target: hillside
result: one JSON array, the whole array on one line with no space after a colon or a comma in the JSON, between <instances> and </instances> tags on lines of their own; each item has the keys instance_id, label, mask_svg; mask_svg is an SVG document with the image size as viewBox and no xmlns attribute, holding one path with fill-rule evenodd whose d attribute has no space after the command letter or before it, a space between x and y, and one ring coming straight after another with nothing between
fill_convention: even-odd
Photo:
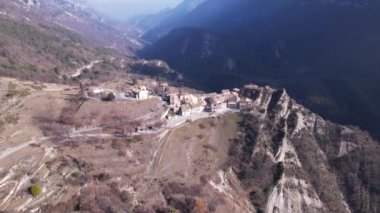
<instances>
[{"instance_id":1,"label":"hillside","mask_svg":"<svg viewBox=\"0 0 380 213\"><path fill-rule=\"evenodd\" d=\"M40 24L47 25L56 25L79 34L88 40L96 43L100 46L112 48L127 54L132 54L133 49L138 48L135 44L124 38L124 34L113 27L108 23L111 22L103 16L94 11L85 4L85 1L75 0L10 0L0 3L0 16L6 17L20 21L24 21L36 25Z\"/></svg>"},{"instance_id":2,"label":"hillside","mask_svg":"<svg viewBox=\"0 0 380 213\"><path fill-rule=\"evenodd\" d=\"M97 16L91 10L72 1L9 1L0 3L0 75L32 80L38 80L46 82L74 83L78 78L89 79L93 81L104 77L108 78L112 77L111 73L125 71L127 65L133 60L126 49L126 43L117 39L125 40L119 32L106 24L101 16ZM90 72L85 75L79 76L82 71ZM108 42L119 44L111 47Z\"/></svg>"},{"instance_id":3,"label":"hillside","mask_svg":"<svg viewBox=\"0 0 380 213\"><path fill-rule=\"evenodd\" d=\"M274 90L268 87L262 88L251 85L242 89L240 96L249 97L254 101L253 110L242 113L228 113L204 117L172 126L158 124L153 130L133 133L136 125L144 126L157 121L165 111L166 104L161 105L159 98L135 101L121 99L109 102L92 99L80 104L79 88L70 86L37 83L1 78L2 93L0 153L0 211L29 211L56 212L79 211L120 212L250 212L375 212L379 207L379 145L366 133L354 127L338 125L325 120L298 104L288 96L284 90ZM111 81L96 87L113 91L121 88L119 82ZM29 188L37 184L42 191L33 197ZM148 84L151 80L138 80L136 85L122 88L136 87L140 84ZM12 89L23 91L14 93Z\"/></svg>"},{"instance_id":4,"label":"hillside","mask_svg":"<svg viewBox=\"0 0 380 213\"><path fill-rule=\"evenodd\" d=\"M379 42L380 32L375 20L379 20L380 7L377 1L311 1L304 3L296 0L279 2L258 0L252 1L227 1L224 5L220 1L210 0L200 5L177 24L169 34L141 52L142 57L162 59L179 72L183 74L189 85L210 91L216 91L223 88L237 86L243 83L254 82L261 85L270 85L274 87L285 87L296 100L330 120L347 124L359 125L378 137L380 115L377 109L380 105L376 97L379 92L376 82L380 81L379 68Z\"/></svg>"},{"instance_id":5,"label":"hillside","mask_svg":"<svg viewBox=\"0 0 380 213\"><path fill-rule=\"evenodd\" d=\"M31 75L37 79L52 80L61 74L67 74L70 70L83 65L101 55L94 48L88 49L90 46L83 41L82 37L72 32L59 27L51 27L44 25L36 26L6 18L0 17L0 60L1 66L0 72L4 75L11 75L21 77Z\"/></svg>"}]
</instances>

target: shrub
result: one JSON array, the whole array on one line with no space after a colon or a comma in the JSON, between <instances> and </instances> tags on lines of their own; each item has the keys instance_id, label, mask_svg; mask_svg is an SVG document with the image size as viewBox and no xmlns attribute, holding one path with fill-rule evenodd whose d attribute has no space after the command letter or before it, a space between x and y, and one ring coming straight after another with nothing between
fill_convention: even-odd
<instances>
[{"instance_id":1,"label":"shrub","mask_svg":"<svg viewBox=\"0 0 380 213\"><path fill-rule=\"evenodd\" d=\"M103 101L112 101L116 98L114 94L111 92L107 94L103 99Z\"/></svg>"},{"instance_id":2,"label":"shrub","mask_svg":"<svg viewBox=\"0 0 380 213\"><path fill-rule=\"evenodd\" d=\"M42 187L38 184L34 184L30 186L29 191L33 197L38 197L42 192Z\"/></svg>"},{"instance_id":3,"label":"shrub","mask_svg":"<svg viewBox=\"0 0 380 213\"><path fill-rule=\"evenodd\" d=\"M16 95L16 91L17 85L12 82L9 82L8 85L8 90L6 96L6 97L11 98L15 96Z\"/></svg>"},{"instance_id":4,"label":"shrub","mask_svg":"<svg viewBox=\"0 0 380 213\"><path fill-rule=\"evenodd\" d=\"M68 79L67 75L64 74L62 77L63 81L67 81Z\"/></svg>"},{"instance_id":5,"label":"shrub","mask_svg":"<svg viewBox=\"0 0 380 213\"><path fill-rule=\"evenodd\" d=\"M200 125L199 123L199 128L201 129L205 129L207 127L205 125L201 123Z\"/></svg>"},{"instance_id":6,"label":"shrub","mask_svg":"<svg viewBox=\"0 0 380 213\"><path fill-rule=\"evenodd\" d=\"M200 213L204 213L208 212L208 207L204 199L200 197L196 197L195 200L195 206L193 210L195 210L195 212Z\"/></svg>"},{"instance_id":7,"label":"shrub","mask_svg":"<svg viewBox=\"0 0 380 213\"><path fill-rule=\"evenodd\" d=\"M17 124L19 119L19 116L17 115L8 115L5 117L5 121L10 124Z\"/></svg>"},{"instance_id":8,"label":"shrub","mask_svg":"<svg viewBox=\"0 0 380 213\"><path fill-rule=\"evenodd\" d=\"M216 125L215 121L212 121L208 124L210 124L210 127L216 127Z\"/></svg>"},{"instance_id":9,"label":"shrub","mask_svg":"<svg viewBox=\"0 0 380 213\"><path fill-rule=\"evenodd\" d=\"M284 164L281 162L280 162L275 165L273 171L274 169L273 174L273 184L276 185L277 183L281 178L284 172Z\"/></svg>"},{"instance_id":10,"label":"shrub","mask_svg":"<svg viewBox=\"0 0 380 213\"><path fill-rule=\"evenodd\" d=\"M31 94L30 93L28 90L22 90L20 91L19 92L19 96L21 97L25 97Z\"/></svg>"},{"instance_id":11,"label":"shrub","mask_svg":"<svg viewBox=\"0 0 380 213\"><path fill-rule=\"evenodd\" d=\"M126 152L124 151L119 151L118 154L119 157L125 157L126 156Z\"/></svg>"},{"instance_id":12,"label":"shrub","mask_svg":"<svg viewBox=\"0 0 380 213\"><path fill-rule=\"evenodd\" d=\"M0 131L1 133L4 129L5 124L3 120L0 119Z\"/></svg>"},{"instance_id":13,"label":"shrub","mask_svg":"<svg viewBox=\"0 0 380 213\"><path fill-rule=\"evenodd\" d=\"M197 138L200 140L202 140L206 137L204 135L200 134L198 136L197 134Z\"/></svg>"},{"instance_id":14,"label":"shrub","mask_svg":"<svg viewBox=\"0 0 380 213\"><path fill-rule=\"evenodd\" d=\"M94 178L99 181L102 182L104 182L110 179L112 177L108 174L106 173L99 173L101 174L94 175Z\"/></svg>"},{"instance_id":15,"label":"shrub","mask_svg":"<svg viewBox=\"0 0 380 213\"><path fill-rule=\"evenodd\" d=\"M208 149L212 151L217 152L218 150L218 148L214 145L210 144L206 144L202 146L206 149Z\"/></svg>"},{"instance_id":16,"label":"shrub","mask_svg":"<svg viewBox=\"0 0 380 213\"><path fill-rule=\"evenodd\" d=\"M131 86L137 85L138 82L136 78L133 78L132 81L131 85L133 85Z\"/></svg>"}]
</instances>

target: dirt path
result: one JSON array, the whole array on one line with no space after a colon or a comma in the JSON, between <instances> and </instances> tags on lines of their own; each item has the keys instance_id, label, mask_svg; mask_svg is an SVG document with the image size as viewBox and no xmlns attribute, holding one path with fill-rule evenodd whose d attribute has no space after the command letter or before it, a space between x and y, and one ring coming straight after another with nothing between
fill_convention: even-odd
<instances>
[{"instance_id":1,"label":"dirt path","mask_svg":"<svg viewBox=\"0 0 380 213\"><path fill-rule=\"evenodd\" d=\"M38 144L44 141L44 140L51 139L48 137L42 137L44 138L37 139L33 139L25 143L23 143L19 145L14 147L8 148L1 152L0 156L0 160L4 159L16 152L32 144Z\"/></svg>"},{"instance_id":2,"label":"dirt path","mask_svg":"<svg viewBox=\"0 0 380 213\"><path fill-rule=\"evenodd\" d=\"M168 130L168 131L165 135L160 141L160 144L155 154L153 161L151 170L149 174L151 177L155 177L157 174L159 166L164 154L168 141L172 135L175 131L175 129L171 129L173 130Z\"/></svg>"},{"instance_id":3,"label":"dirt path","mask_svg":"<svg viewBox=\"0 0 380 213\"><path fill-rule=\"evenodd\" d=\"M69 132L69 135L77 135L81 133L104 130L102 129L107 128L109 128L122 125L128 124L132 122L151 119L150 118L154 115L154 113L150 113L139 117L135 119L130 120L120 121L104 124L99 125L94 127L85 127L73 130ZM142 134L144 134L143 132Z\"/></svg>"}]
</instances>

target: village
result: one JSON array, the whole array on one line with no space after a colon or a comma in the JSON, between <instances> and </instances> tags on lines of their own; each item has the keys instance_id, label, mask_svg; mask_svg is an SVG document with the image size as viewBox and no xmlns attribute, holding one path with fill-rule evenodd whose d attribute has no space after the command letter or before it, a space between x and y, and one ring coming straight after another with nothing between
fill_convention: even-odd
<instances>
[{"instance_id":1,"label":"village","mask_svg":"<svg viewBox=\"0 0 380 213\"><path fill-rule=\"evenodd\" d=\"M96 99L103 101L142 101L152 99L156 99L160 100L160 104L153 110L158 112L160 107L164 108L161 115L154 118L148 118L148 116L143 120L145 125L137 126L133 133L128 133L135 135L154 131L163 127L168 128L175 127L187 122L191 122L201 118L212 117L227 113L234 113L244 111L249 111L253 109L255 104L254 100L243 96L241 89L235 88L231 90L225 89L218 93L204 93L171 86L166 82L157 81L153 81L138 83L132 87L119 91L112 89L107 89L100 87L90 87L85 89L84 94L85 98ZM257 85L250 84L244 86L242 90L248 90L252 91L260 89Z\"/></svg>"}]
</instances>

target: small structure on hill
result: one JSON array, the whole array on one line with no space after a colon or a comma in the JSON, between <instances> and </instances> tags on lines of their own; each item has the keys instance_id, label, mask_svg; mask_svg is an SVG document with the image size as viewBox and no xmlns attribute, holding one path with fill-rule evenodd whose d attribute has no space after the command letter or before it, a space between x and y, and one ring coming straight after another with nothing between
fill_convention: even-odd
<instances>
[{"instance_id":1,"label":"small structure on hill","mask_svg":"<svg viewBox=\"0 0 380 213\"><path fill-rule=\"evenodd\" d=\"M253 101L249 98L245 98L241 100L240 99L239 105L239 109L243 111L252 110L253 108Z\"/></svg>"},{"instance_id":2,"label":"small structure on hill","mask_svg":"<svg viewBox=\"0 0 380 213\"><path fill-rule=\"evenodd\" d=\"M227 108L226 98L224 95L220 94L216 94L216 95L211 96L206 99L207 104L206 109L206 111L213 113L218 111L223 110Z\"/></svg>"},{"instance_id":3,"label":"small structure on hill","mask_svg":"<svg viewBox=\"0 0 380 213\"><path fill-rule=\"evenodd\" d=\"M200 113L204 111L206 104L206 102L201 98L199 98L194 95L188 94L190 95L186 95L180 96L181 106L179 111L180 115L185 116L192 115L190 114Z\"/></svg>"},{"instance_id":4,"label":"small structure on hill","mask_svg":"<svg viewBox=\"0 0 380 213\"><path fill-rule=\"evenodd\" d=\"M181 106L180 111L179 111L181 116L188 116L196 113L200 113L203 112L205 107L200 104L195 105L189 104L185 104Z\"/></svg>"},{"instance_id":5,"label":"small structure on hill","mask_svg":"<svg viewBox=\"0 0 380 213\"><path fill-rule=\"evenodd\" d=\"M141 100L148 99L149 97L149 92L146 88L145 86L141 86L139 90L136 95L136 98Z\"/></svg>"},{"instance_id":6,"label":"small structure on hill","mask_svg":"<svg viewBox=\"0 0 380 213\"><path fill-rule=\"evenodd\" d=\"M172 93L170 94L169 95L169 104L171 109L175 112L177 112L179 109L181 105L181 102L177 94L173 93Z\"/></svg>"},{"instance_id":7,"label":"small structure on hill","mask_svg":"<svg viewBox=\"0 0 380 213\"><path fill-rule=\"evenodd\" d=\"M238 96L234 96L230 98L227 101L227 108L236 110L239 109L239 104L240 98Z\"/></svg>"},{"instance_id":8,"label":"small structure on hill","mask_svg":"<svg viewBox=\"0 0 380 213\"><path fill-rule=\"evenodd\" d=\"M160 84L159 85L161 90L166 91L167 90L169 86L167 82L160 82Z\"/></svg>"}]
</instances>

